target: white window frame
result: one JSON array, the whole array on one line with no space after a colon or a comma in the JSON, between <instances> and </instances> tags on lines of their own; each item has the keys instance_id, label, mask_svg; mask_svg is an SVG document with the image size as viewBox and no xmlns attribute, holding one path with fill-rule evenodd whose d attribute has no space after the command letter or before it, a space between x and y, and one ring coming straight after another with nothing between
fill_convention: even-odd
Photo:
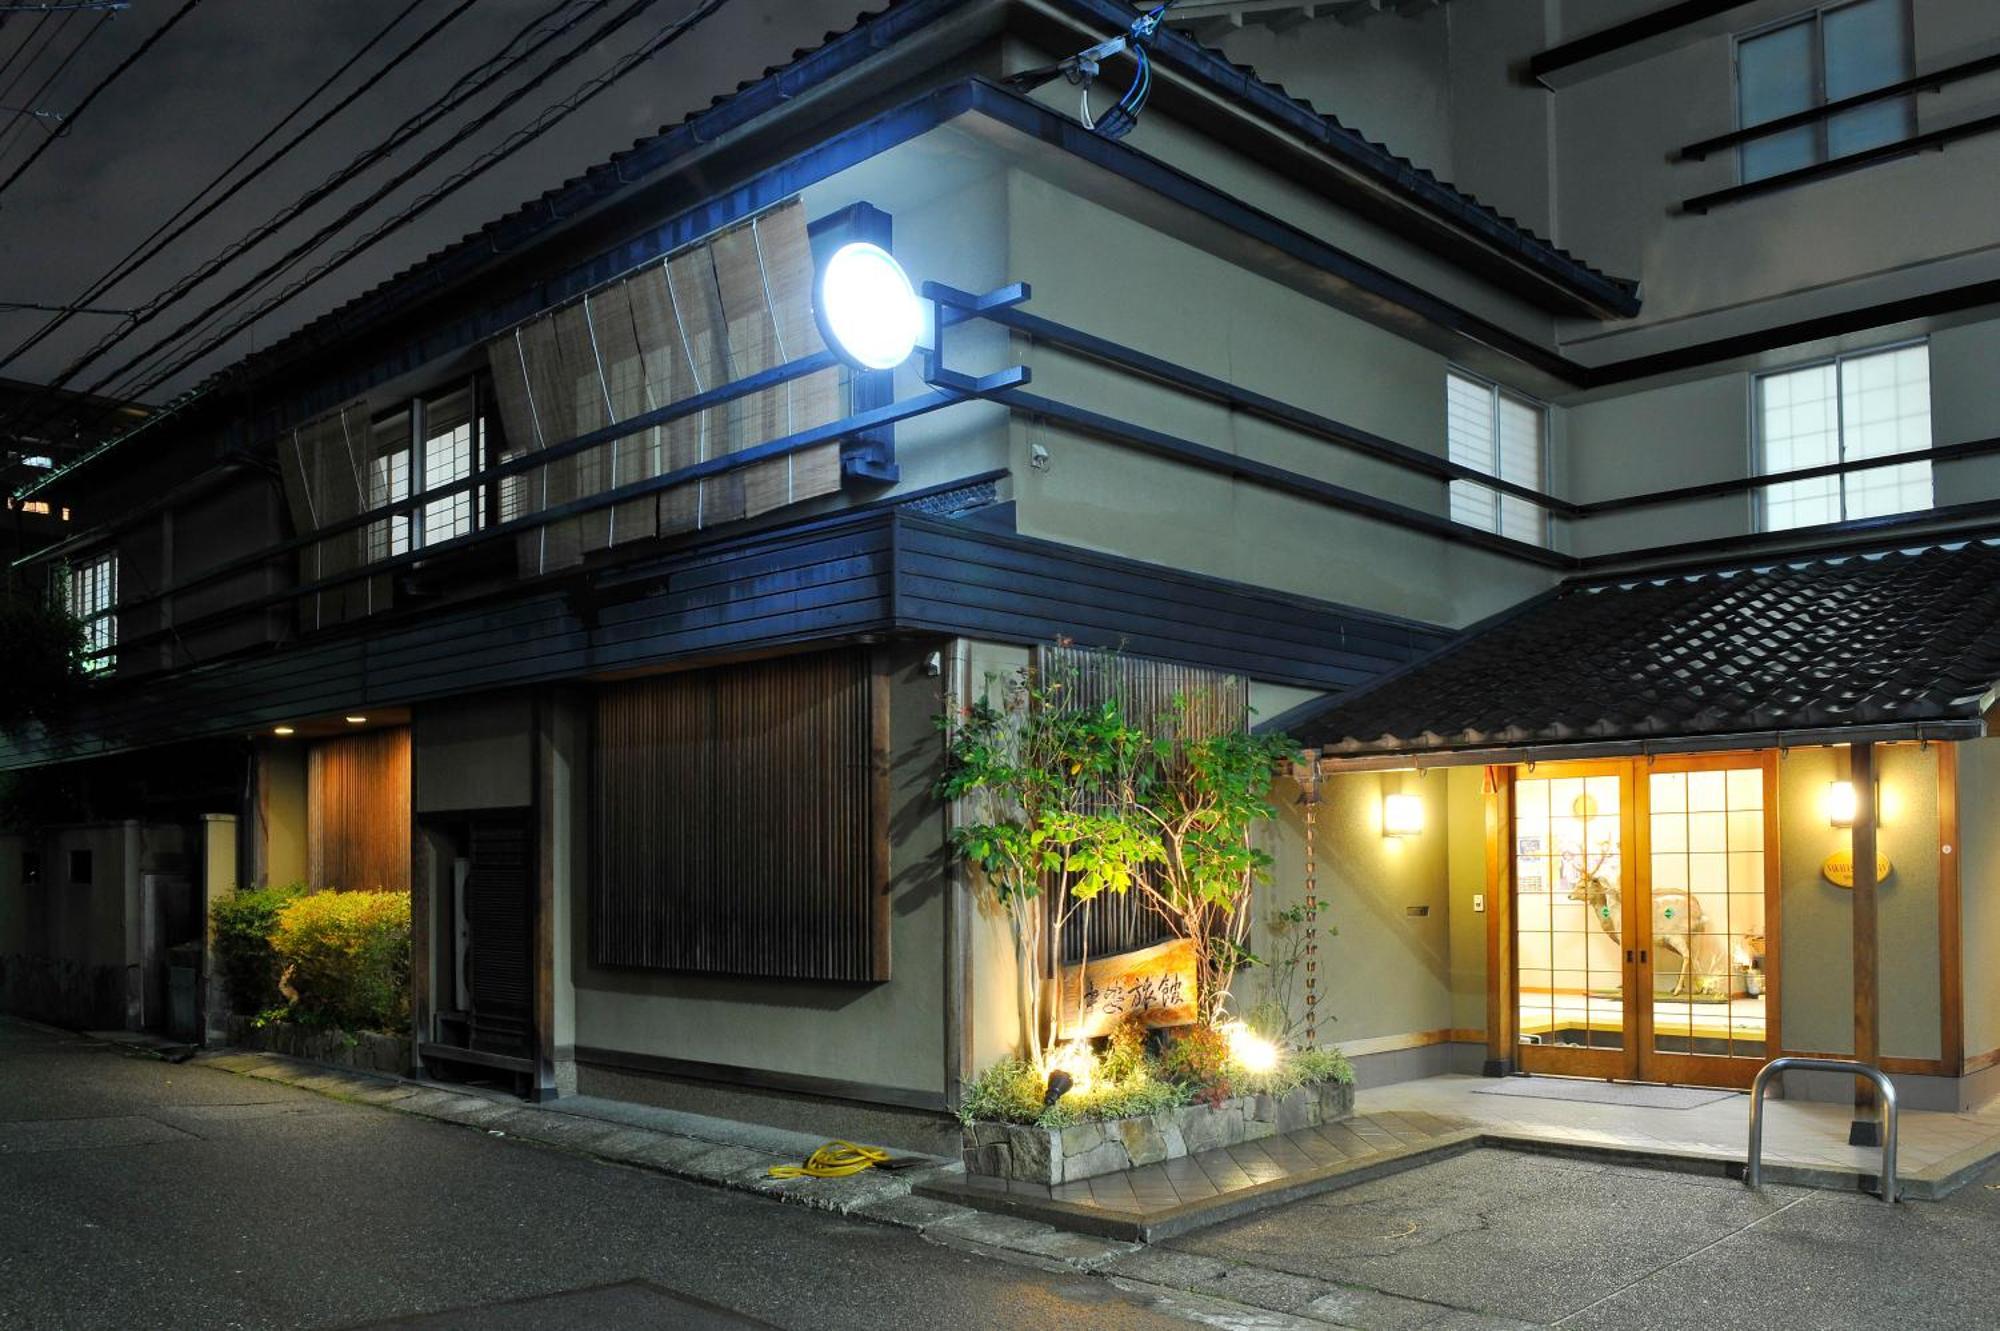
<instances>
[{"instance_id":1,"label":"white window frame","mask_svg":"<svg viewBox=\"0 0 2000 1331\"><path fill-rule=\"evenodd\" d=\"M1501 476L1500 467L1501 432L1500 405L1504 399L1533 410L1539 422L1536 475L1529 487L1542 494L1548 494L1550 469L1551 411L1546 402L1454 364L1448 364L1446 375L1446 436L1447 458L1451 457L1449 412L1450 380L1454 377L1484 388L1491 404L1490 429L1492 444L1491 459L1492 469L1485 474L1496 480L1508 479L1511 484L1523 484ZM1451 512L1452 487L1460 484L1477 485L1476 480L1449 481L1447 488L1447 515L1453 523L1497 535L1504 535L1503 500L1515 497L1494 489L1493 525L1489 527L1466 523ZM1552 546L1551 512L1545 505L1536 504L1539 519L1536 537L1531 543L1544 548Z\"/></svg>"},{"instance_id":2,"label":"white window frame","mask_svg":"<svg viewBox=\"0 0 2000 1331\"><path fill-rule=\"evenodd\" d=\"M1829 365L1835 367L1834 401L1836 462L1844 463L1849 460L1845 414L1844 367L1849 362L1923 346L1928 349L1928 337L1920 337L1819 357L1752 374L1749 398L1751 472L1760 483L1753 491L1754 527L1759 532L1800 530L1804 527L1771 527L1766 504L1771 486L1785 483L1785 472L1767 472L1762 385L1765 380ZM1836 483L1841 515L1837 523L1847 522L1849 472L1840 472L1826 478ZM1935 470L1931 473L1932 507L1935 503ZM1911 456L1904 460L1921 462L1928 459ZM1882 461L1884 468L1899 464Z\"/></svg>"},{"instance_id":3,"label":"white window frame","mask_svg":"<svg viewBox=\"0 0 2000 1331\"><path fill-rule=\"evenodd\" d=\"M1830 0L1732 35L1730 68L1733 117L1739 130L1753 128L1742 123L1741 47L1746 43L1801 23L1811 23L1814 29L1813 60L1813 110L1827 105L1824 18L1828 12L1846 8L1860 0ZM1810 167L1830 162L1827 117L1822 117L1805 127L1813 130L1813 152ZM1904 72L1904 78L1912 77L1915 56L1914 23L1911 0L1898 0L1913 67ZM1745 144L1739 144L1735 156L1739 183L1772 178L1768 176L1750 177L1744 173ZM1910 125L1905 137L1915 135L1915 99L1906 94Z\"/></svg>"},{"instance_id":4,"label":"white window frame","mask_svg":"<svg viewBox=\"0 0 2000 1331\"><path fill-rule=\"evenodd\" d=\"M112 670L116 664L119 594L118 562L116 550L105 550L82 559L57 565L62 606L82 624L84 629L83 668L87 674L103 674ZM86 604L83 593L88 584L103 589L102 605ZM98 570L103 570L103 578L96 577Z\"/></svg>"}]
</instances>

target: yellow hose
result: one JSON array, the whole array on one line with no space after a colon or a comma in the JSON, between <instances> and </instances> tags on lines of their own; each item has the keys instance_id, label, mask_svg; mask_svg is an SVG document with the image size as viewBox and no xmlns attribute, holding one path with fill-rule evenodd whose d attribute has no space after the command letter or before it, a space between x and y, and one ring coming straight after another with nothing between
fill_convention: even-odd
<instances>
[{"instance_id":1,"label":"yellow hose","mask_svg":"<svg viewBox=\"0 0 2000 1331\"><path fill-rule=\"evenodd\" d=\"M819 1147L803 1165L781 1165L770 1167L769 1176L775 1178L832 1178L853 1175L890 1159L889 1152L844 1141L831 1141Z\"/></svg>"}]
</instances>

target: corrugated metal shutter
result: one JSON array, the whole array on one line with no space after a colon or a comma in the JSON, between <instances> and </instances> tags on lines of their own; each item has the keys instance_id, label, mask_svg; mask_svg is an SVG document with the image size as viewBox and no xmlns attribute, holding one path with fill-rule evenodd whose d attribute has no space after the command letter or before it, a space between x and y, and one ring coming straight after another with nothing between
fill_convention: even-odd
<instances>
[{"instance_id":1,"label":"corrugated metal shutter","mask_svg":"<svg viewBox=\"0 0 2000 1331\"><path fill-rule=\"evenodd\" d=\"M1046 644L1037 649L1036 669L1043 679L1061 679L1081 705L1093 705L1117 698L1128 720L1157 731L1174 718L1176 697L1186 697L1189 739L1246 730L1250 721L1248 680L1240 676L1124 653ZM1064 962L1073 963L1085 955L1098 958L1152 946L1173 936L1164 923L1136 891L1121 896L1102 896L1072 918L1064 928L1060 953Z\"/></svg>"},{"instance_id":2,"label":"corrugated metal shutter","mask_svg":"<svg viewBox=\"0 0 2000 1331\"><path fill-rule=\"evenodd\" d=\"M593 963L735 975L861 981L888 978L887 901L884 877L886 731L868 654L857 648L607 685L599 692L594 809L597 821L589 941Z\"/></svg>"}]
</instances>

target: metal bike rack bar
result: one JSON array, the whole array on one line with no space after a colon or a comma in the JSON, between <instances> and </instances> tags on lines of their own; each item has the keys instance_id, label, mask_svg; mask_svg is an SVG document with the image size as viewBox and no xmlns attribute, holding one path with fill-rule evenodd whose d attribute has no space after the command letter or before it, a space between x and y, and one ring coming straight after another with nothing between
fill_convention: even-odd
<instances>
[{"instance_id":1,"label":"metal bike rack bar","mask_svg":"<svg viewBox=\"0 0 2000 1331\"><path fill-rule=\"evenodd\" d=\"M1760 1187L1764 1095L1774 1077L1788 1070L1806 1070L1840 1072L1867 1078L1876 1086L1882 1107L1884 1132L1880 1195L1885 1202L1895 1203L1897 1187L1898 1108L1896 1091L1888 1076L1878 1068L1850 1060L1788 1056L1772 1060L1756 1073L1751 1093L1748 1146L1745 1181L1752 1188Z\"/></svg>"}]
</instances>

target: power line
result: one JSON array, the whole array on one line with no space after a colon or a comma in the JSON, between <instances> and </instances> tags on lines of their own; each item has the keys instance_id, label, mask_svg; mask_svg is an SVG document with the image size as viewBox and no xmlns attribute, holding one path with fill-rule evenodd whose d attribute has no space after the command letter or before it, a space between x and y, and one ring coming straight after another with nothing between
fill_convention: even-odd
<instances>
[{"instance_id":1,"label":"power line","mask_svg":"<svg viewBox=\"0 0 2000 1331\"><path fill-rule=\"evenodd\" d=\"M74 14L64 16L59 22L51 23L44 19L40 20L0 68L0 76L13 66L15 59L25 55L26 59L5 85L0 87L0 99L12 101L16 90L35 64L49 48L57 35L75 20Z\"/></svg>"},{"instance_id":2,"label":"power line","mask_svg":"<svg viewBox=\"0 0 2000 1331\"><path fill-rule=\"evenodd\" d=\"M520 150L617 83L621 79L731 1L704 0L696 8L615 62L611 68L544 110L530 122L364 236L164 370L159 371L138 387L142 392L157 386L213 351L260 318L300 294ZM526 93L627 20L621 16L612 20L579 49L519 91ZM654 0L643 0L632 7L633 14L649 6Z\"/></svg>"},{"instance_id":3,"label":"power line","mask_svg":"<svg viewBox=\"0 0 2000 1331\"><path fill-rule=\"evenodd\" d=\"M57 412L67 409L59 402L59 391L89 365L248 249L295 221L299 215L427 129L437 119L502 78L609 0L591 0L585 9L548 32L525 51L509 59L507 54L535 31L538 24L554 19L575 0L560 0L518 29L495 53L460 75L444 93L406 120L376 146L360 154L288 206L157 295L44 385L41 395L10 414L0 425L15 426L37 405L53 404ZM113 377L187 333L192 324L184 324L165 340L113 372ZM443 22L466 12L476 0L462 0ZM198 324L209 312L192 321Z\"/></svg>"},{"instance_id":4,"label":"power line","mask_svg":"<svg viewBox=\"0 0 2000 1331\"><path fill-rule=\"evenodd\" d=\"M130 0L72 0L66 3L14 4L0 4L0 14L13 13L26 13L42 15L88 11L114 12L130 8Z\"/></svg>"},{"instance_id":5,"label":"power line","mask_svg":"<svg viewBox=\"0 0 2000 1331\"><path fill-rule=\"evenodd\" d=\"M135 64L204 0L185 0L180 8L88 92L68 117L71 125L80 119L99 95ZM45 140L5 178L0 180L0 196L4 194L41 156L56 139L52 137Z\"/></svg>"},{"instance_id":6,"label":"power line","mask_svg":"<svg viewBox=\"0 0 2000 1331\"><path fill-rule=\"evenodd\" d=\"M48 388L59 389L141 327L177 303L230 262L295 220L297 216L390 154L452 110L479 95L583 21L588 14L605 6L610 0L591 0L587 7L540 36L526 50L508 58L505 54L533 28L524 28L494 55L458 80L446 94L404 122L380 145L362 154L305 195L148 302L128 324L108 335L49 382ZM106 383L177 340L257 283L266 280L336 233L410 177L407 170L321 228L303 244L191 318L146 351L130 359L97 382ZM446 143L420 159L415 170L428 165L472 131L514 107L512 100L503 100ZM656 0L640 0L595 33L590 42L601 40ZM512 95L516 98L586 51L588 44L569 53ZM562 0L548 14L558 14L571 0ZM497 63L502 67L490 73L481 73Z\"/></svg>"},{"instance_id":7,"label":"power line","mask_svg":"<svg viewBox=\"0 0 2000 1331\"><path fill-rule=\"evenodd\" d=\"M131 316L134 310L73 304L54 304L18 301L0 301L0 312L30 311L43 312L61 311L67 314Z\"/></svg>"},{"instance_id":8,"label":"power line","mask_svg":"<svg viewBox=\"0 0 2000 1331\"><path fill-rule=\"evenodd\" d=\"M69 53L25 101L31 106L39 104L44 96L55 84L110 19L112 15L106 14L90 27ZM66 132L68 126L66 122L74 116L57 115L56 119L65 121L62 132ZM13 130L25 121L17 119L8 129ZM49 142L45 138L44 146Z\"/></svg>"},{"instance_id":9,"label":"power line","mask_svg":"<svg viewBox=\"0 0 2000 1331\"><path fill-rule=\"evenodd\" d=\"M216 188L353 67L426 0L413 0L285 115L119 261L88 285L74 303L80 306L98 298L218 209L386 77L470 8L471 0L460 4L419 35L368 78L192 216L187 215L205 195ZM9 365L68 323L67 311L46 323L0 359L0 369Z\"/></svg>"},{"instance_id":10,"label":"power line","mask_svg":"<svg viewBox=\"0 0 2000 1331\"><path fill-rule=\"evenodd\" d=\"M445 198L542 135L725 6L731 0L703 0L697 7L615 63L610 70L583 85L566 99L551 106L472 165L417 200L340 255L189 356L153 376L149 387L177 374L235 334L240 328L323 278L372 245L430 209ZM153 417L154 423L210 392L212 385L197 390ZM625 20L620 17L560 62L567 64ZM643 0L633 11L645 8L653 0ZM534 81L544 81L553 68Z\"/></svg>"}]
</instances>

